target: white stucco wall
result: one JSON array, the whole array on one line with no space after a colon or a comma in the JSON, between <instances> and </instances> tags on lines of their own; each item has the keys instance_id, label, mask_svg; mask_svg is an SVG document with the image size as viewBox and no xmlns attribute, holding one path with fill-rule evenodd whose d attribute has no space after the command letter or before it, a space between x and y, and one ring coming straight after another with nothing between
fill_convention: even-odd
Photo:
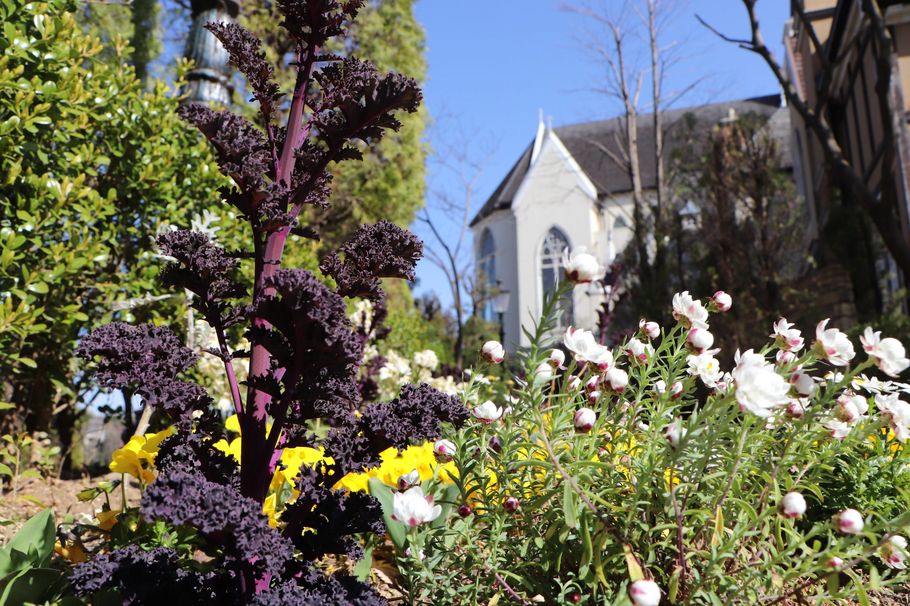
<instances>
[{"instance_id":1,"label":"white stucco wall","mask_svg":"<svg viewBox=\"0 0 910 606\"><path fill-rule=\"evenodd\" d=\"M472 228L476 261L481 258L480 250L483 232L488 228L495 242L496 277L510 293L509 308L504 316L505 344L510 351L529 344L520 327L532 327L541 312L543 292L540 263L542 243L551 228L557 228L568 238L570 247L584 246L605 265L610 264L613 255L620 254L632 238L632 200L629 194L614 195L598 205L594 186L583 173L554 133L541 130L539 151L515 196L511 208L499 210L481 220ZM582 285L575 288L573 298L575 326L591 330L597 326L597 311L603 300L602 291L598 285ZM618 216L624 219L626 227L616 226Z\"/></svg>"},{"instance_id":2,"label":"white stucco wall","mask_svg":"<svg viewBox=\"0 0 910 606\"><path fill-rule=\"evenodd\" d=\"M485 230L489 229L495 244L495 259L496 279L501 281L501 288L510 292L508 311L504 315L505 341L507 345L517 343L520 332L520 326L518 320L519 303L516 294L519 290L515 219L510 210L505 209L496 211L479 222L472 228L474 243L474 257L477 262L481 257L481 249L482 235ZM515 350L513 345L510 350Z\"/></svg>"},{"instance_id":3,"label":"white stucco wall","mask_svg":"<svg viewBox=\"0 0 910 606\"><path fill-rule=\"evenodd\" d=\"M557 228L567 237L571 248L584 246L602 261L606 261L606 241L603 237L596 201L596 191L588 179L578 168L554 133L550 130L544 137L538 156L530 168L513 201L512 211L515 216L518 278L518 322L531 328L541 312L543 292L540 268L541 247L544 239L551 228ZM576 287L573 298L575 326L591 329L596 325L596 312L602 298L597 287L584 285ZM519 332L521 347L529 344L525 336Z\"/></svg>"}]
</instances>

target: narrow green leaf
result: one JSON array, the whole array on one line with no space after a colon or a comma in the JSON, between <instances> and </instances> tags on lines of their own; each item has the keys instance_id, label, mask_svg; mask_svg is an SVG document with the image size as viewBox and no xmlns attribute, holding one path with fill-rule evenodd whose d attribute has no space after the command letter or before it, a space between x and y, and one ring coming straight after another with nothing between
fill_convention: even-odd
<instances>
[{"instance_id":1,"label":"narrow green leaf","mask_svg":"<svg viewBox=\"0 0 910 606\"><path fill-rule=\"evenodd\" d=\"M568 482L564 482L563 503L563 507L566 525L569 527L574 529L578 527L578 516L576 506L575 494Z\"/></svg>"}]
</instances>

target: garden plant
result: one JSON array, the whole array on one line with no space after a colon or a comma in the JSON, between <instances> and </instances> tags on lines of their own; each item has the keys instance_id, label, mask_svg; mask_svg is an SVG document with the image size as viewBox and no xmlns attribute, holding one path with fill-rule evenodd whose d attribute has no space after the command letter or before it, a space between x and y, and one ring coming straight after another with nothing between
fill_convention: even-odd
<instances>
[{"instance_id":1,"label":"garden plant","mask_svg":"<svg viewBox=\"0 0 910 606\"><path fill-rule=\"evenodd\" d=\"M381 605L392 599L409 604L597 604L621 606L872 603L869 597L907 585L907 528L910 524L909 386L897 380L910 363L900 342L868 327L857 345L823 319L811 339L783 318L767 328L769 340L735 353L731 367L722 369L710 321L737 303L723 291L704 302L683 291L672 298L673 325L642 320L636 333L611 349L587 330L559 325L570 290L603 277L604 268L584 250L564 251L564 280L544 301L542 318L525 333L530 346L512 354L494 340L482 346L483 364L461 377L433 377L440 359L429 349L404 356L376 349L386 312L382 279L412 279L423 246L415 236L387 220L361 226L314 270L286 267L285 249L319 238L305 211L328 205L334 164L357 161L389 131L400 127L396 114L416 111L422 96L415 81L397 73L382 74L368 62L335 54L364 0L280 0L276 5L293 52L294 90L284 97L258 39L236 23L208 24L254 92L257 119L198 105L181 106L180 116L203 132L229 184L219 194L249 234L250 249L228 250L202 231L164 230L157 238L162 284L184 293L213 334L212 347L197 353L164 324L115 322L80 334L78 352L100 387L134 394L156 413L156 431L137 434L115 453L109 469L125 476L82 491L80 499L104 502L92 521L67 519L57 527L48 511L34 518L0 554L0 605L55 599L58 604ZM224 373L222 395L188 379L201 354L217 361ZM396 569L380 578L373 554L391 556ZM233 413L224 420L215 402L224 398ZM127 481L139 485L140 497L129 497ZM3 233L16 256L18 236Z\"/></svg>"},{"instance_id":2,"label":"garden plant","mask_svg":"<svg viewBox=\"0 0 910 606\"><path fill-rule=\"evenodd\" d=\"M910 523L910 459L904 445L910 434L910 386L893 379L910 364L901 343L867 327L859 355L845 334L823 321L817 325L814 344L783 318L768 328L769 342L736 354L733 368L722 371L709 324L710 314L727 312L734 301L723 291L704 303L683 292L673 297L673 326L642 320L637 334L610 350L585 329L556 329L560 296L586 277L577 271L579 262L596 262L581 256L565 261L568 280L545 304L546 314L528 336L532 346L517 357L525 381L512 388L497 382L472 381L464 396L473 408L473 420L450 437L461 500L456 518L446 525L418 526L398 544L403 590L412 603L627 604L868 604L873 590L906 589L907 528ZM503 364L504 350L492 341L483 348L489 364Z\"/></svg>"},{"instance_id":3,"label":"garden plant","mask_svg":"<svg viewBox=\"0 0 910 606\"><path fill-rule=\"evenodd\" d=\"M380 74L370 63L325 52L329 40L340 37L363 3L357 0L280 1L283 28L294 42L294 66L297 76L284 128L275 123L283 100L257 39L237 24L213 23L207 27L225 46L235 67L245 75L258 103L258 125L230 112L190 105L181 108L181 117L198 127L214 147L221 171L234 181L222 194L252 231L253 250L227 252L198 231L165 231L156 242L170 262L160 276L165 284L192 292L192 305L217 334L218 347L207 353L222 360L241 438L237 459L222 446L227 433L204 388L181 377L198 357L164 326L112 323L81 339L79 353L94 363L93 372L104 388L128 389L170 418L170 430L127 450L155 466L132 521L117 521L110 543L74 568L69 580L76 594L96 600L111 593L125 604L159 604L167 600L220 604L377 604L383 602L369 586L338 570L344 558L359 559L363 552L359 535L384 532L379 503L369 495L335 487L347 474L380 464L380 452L439 437L442 422L463 423L468 413L460 401L426 385L407 386L390 402L363 404L357 374L370 327L354 328L348 318L345 297L369 299L374 305L373 323L383 319L382 278L411 278L423 246L413 235L387 221L360 227L351 239L323 260L320 273L282 267L282 256L289 239L319 237L299 220L304 207L325 205L331 188L330 163L357 159L389 129L398 129L395 111L416 111L421 97L416 81L399 74ZM294 493L271 526L263 511L276 472L281 472L292 449L319 450L319 463L291 470ZM254 282L249 293L235 277L241 261L253 264ZM244 385L235 378L238 359L249 364ZM246 349L231 348L232 339L241 333L249 343Z\"/></svg>"}]
</instances>

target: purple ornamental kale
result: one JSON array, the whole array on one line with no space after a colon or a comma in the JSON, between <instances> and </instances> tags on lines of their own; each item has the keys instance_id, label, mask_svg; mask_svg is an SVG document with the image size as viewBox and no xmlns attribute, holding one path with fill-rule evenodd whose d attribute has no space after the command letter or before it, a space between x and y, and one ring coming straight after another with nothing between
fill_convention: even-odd
<instances>
[{"instance_id":1,"label":"purple ornamental kale","mask_svg":"<svg viewBox=\"0 0 910 606\"><path fill-rule=\"evenodd\" d=\"M197 355L183 345L169 328L149 325L133 326L119 322L100 327L82 339L77 349L77 355L87 360L96 360L95 376L102 386L111 389L129 389L141 396L147 406L161 407L175 423L188 423L193 415L210 409L211 401L204 388L194 383L178 380L178 375L196 363Z\"/></svg>"},{"instance_id":2,"label":"purple ornamental kale","mask_svg":"<svg viewBox=\"0 0 910 606\"><path fill-rule=\"evenodd\" d=\"M395 401L363 405L367 386L358 380L364 346L369 334L381 334L385 310L382 278L412 279L423 245L414 235L387 221L365 226L321 263L322 275L282 267L283 250L291 236L318 238L313 227L301 223L305 206L326 206L331 193L331 164L359 159L363 145L374 145L387 131L401 128L396 112L416 112L422 96L416 81L398 74L381 74L370 62L325 53L329 40L342 35L365 1L361 0L278 0L284 27L295 45L292 62L298 74L283 126L277 108L281 93L257 38L237 24L208 25L227 50L232 64L245 75L260 109L256 123L232 113L195 105L181 107L179 116L197 127L213 146L220 169L234 184L220 192L251 230L252 250L230 255L199 232L173 231L159 236L160 250L173 259L161 273L162 284L193 294L191 303L214 329L219 346L211 352L222 360L242 437L241 465L215 447L225 432L203 387L179 378L197 359L167 328L113 324L84 337L78 353L96 363L96 375L103 388L133 390L177 424L177 433L162 442L156 463L160 476L145 490L140 509L143 520L183 529L204 562L165 549L144 550L134 546L99 555L74 570L73 584L84 597L103 589L117 589L126 604L160 603L166 599L188 604L329 605L377 606L386 602L370 588L350 577L324 574L317 566L327 554L362 557L361 535L384 533L379 503L371 496L332 488L344 474L378 464L381 451L439 437L442 423L463 424L468 412L460 401L426 386L406 386ZM283 449L294 446L322 447L334 463L300 469L297 499L284 508L279 528L271 528L261 509ZM375 317L370 328L355 329L347 319L345 297L371 298ZM253 280L251 291L236 280L242 259L250 259ZM249 350L232 350L228 337L244 324ZM233 360L249 358L248 380L242 385L234 373ZM333 48L351 48L341 40ZM156 590L162 601L149 601Z\"/></svg>"},{"instance_id":3,"label":"purple ornamental kale","mask_svg":"<svg viewBox=\"0 0 910 606\"><path fill-rule=\"evenodd\" d=\"M360 297L381 300L383 295L379 278L400 278L410 280L414 279L414 267L422 255L423 247L419 239L409 232L388 221L381 221L373 225L362 225L352 238L340 247L339 251L345 255L343 262L336 253L332 253L323 260L320 269L335 280L340 294L350 297Z\"/></svg>"},{"instance_id":4,"label":"purple ornamental kale","mask_svg":"<svg viewBox=\"0 0 910 606\"><path fill-rule=\"evenodd\" d=\"M190 525L206 538L210 545L220 545L224 554L222 566L250 576L251 580L269 574L281 575L294 556L291 542L269 526L267 517L263 514L261 504L243 496L234 488L208 481L195 474L173 472L160 475L146 490L142 497L140 510L145 520L162 520L174 526Z\"/></svg>"},{"instance_id":5,"label":"purple ornamental kale","mask_svg":"<svg viewBox=\"0 0 910 606\"><path fill-rule=\"evenodd\" d=\"M160 547L147 551L136 545L130 545L124 548L97 555L87 562L76 565L69 579L75 594L81 597L88 597L104 589L117 591L123 604L152 606L164 603L206 605L240 604L230 599L227 593L218 589L229 584L224 580L225 573L212 570L208 571L179 566L179 557L176 551L168 548ZM219 594L226 598L221 600Z\"/></svg>"}]
</instances>

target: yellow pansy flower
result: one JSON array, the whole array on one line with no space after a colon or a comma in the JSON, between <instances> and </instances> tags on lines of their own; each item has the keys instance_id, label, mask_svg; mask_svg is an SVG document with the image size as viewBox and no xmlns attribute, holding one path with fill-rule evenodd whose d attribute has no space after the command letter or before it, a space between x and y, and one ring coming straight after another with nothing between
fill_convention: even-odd
<instances>
[{"instance_id":1,"label":"yellow pansy flower","mask_svg":"<svg viewBox=\"0 0 910 606\"><path fill-rule=\"evenodd\" d=\"M160 432L146 434L142 436L134 436L122 447L113 453L109 469L114 472L128 474L139 479L142 483L147 484L154 480L156 476L154 462L161 442L176 431L173 427Z\"/></svg>"},{"instance_id":2,"label":"yellow pansy flower","mask_svg":"<svg viewBox=\"0 0 910 606\"><path fill-rule=\"evenodd\" d=\"M120 510L101 510L96 512L95 516L98 521L98 526L104 530L110 530L117 522L119 515L123 512Z\"/></svg>"},{"instance_id":3,"label":"yellow pansy flower","mask_svg":"<svg viewBox=\"0 0 910 606\"><path fill-rule=\"evenodd\" d=\"M72 563L82 563L88 561L88 556L80 544L74 543L68 546L64 546L60 541L56 541L54 547L54 552Z\"/></svg>"}]
</instances>

